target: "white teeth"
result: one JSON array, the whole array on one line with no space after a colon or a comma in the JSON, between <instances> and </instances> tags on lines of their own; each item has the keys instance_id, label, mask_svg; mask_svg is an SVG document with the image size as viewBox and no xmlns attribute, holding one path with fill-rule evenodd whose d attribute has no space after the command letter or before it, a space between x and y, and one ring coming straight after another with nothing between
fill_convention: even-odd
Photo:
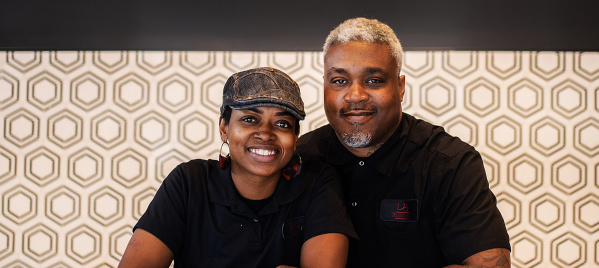
<instances>
[{"instance_id":1,"label":"white teeth","mask_svg":"<svg viewBox=\"0 0 599 268\"><path fill-rule=\"evenodd\" d=\"M270 155L274 155L275 153L275 151L262 149L250 149L251 152L260 155L268 156Z\"/></svg>"}]
</instances>

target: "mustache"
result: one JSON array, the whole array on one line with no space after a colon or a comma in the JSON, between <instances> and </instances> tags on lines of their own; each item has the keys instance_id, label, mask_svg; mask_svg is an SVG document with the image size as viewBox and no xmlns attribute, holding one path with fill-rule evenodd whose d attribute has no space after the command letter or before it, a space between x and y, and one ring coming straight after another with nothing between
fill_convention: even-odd
<instances>
[{"instance_id":1,"label":"mustache","mask_svg":"<svg viewBox=\"0 0 599 268\"><path fill-rule=\"evenodd\" d=\"M349 113L353 111L357 111L369 113L375 113L379 110L375 107L366 105L356 104L350 104L348 107L340 109L340 112L339 110L340 115L345 115L343 114Z\"/></svg>"}]
</instances>

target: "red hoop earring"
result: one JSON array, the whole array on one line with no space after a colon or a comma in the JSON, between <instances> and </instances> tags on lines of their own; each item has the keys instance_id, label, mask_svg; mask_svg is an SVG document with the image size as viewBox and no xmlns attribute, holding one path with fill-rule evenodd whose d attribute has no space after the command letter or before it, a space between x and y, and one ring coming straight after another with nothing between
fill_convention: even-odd
<instances>
[{"instance_id":1,"label":"red hoop earring","mask_svg":"<svg viewBox=\"0 0 599 268\"><path fill-rule=\"evenodd\" d=\"M219 153L219 165L221 169L225 169L229 167L230 161L229 146L228 142L223 142L221 145L221 147ZM227 149L226 147L227 152L226 156L223 156L223 148L226 143L227 147Z\"/></svg>"},{"instance_id":2,"label":"red hoop earring","mask_svg":"<svg viewBox=\"0 0 599 268\"><path fill-rule=\"evenodd\" d=\"M302 166L302 160L300 155L299 155L296 151L297 159L292 159L289 163L282 171L282 175L286 180L290 180L294 178L300 174Z\"/></svg>"}]
</instances>

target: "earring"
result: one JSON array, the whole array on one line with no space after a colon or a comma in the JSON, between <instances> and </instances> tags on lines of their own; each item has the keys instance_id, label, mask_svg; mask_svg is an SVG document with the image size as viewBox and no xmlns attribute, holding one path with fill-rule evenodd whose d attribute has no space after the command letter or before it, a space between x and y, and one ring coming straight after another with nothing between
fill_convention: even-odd
<instances>
[{"instance_id":1,"label":"earring","mask_svg":"<svg viewBox=\"0 0 599 268\"><path fill-rule=\"evenodd\" d=\"M302 165L302 160L300 154L296 152L294 153L297 155L297 159L292 158L292 159L289 163L282 171L282 175L286 180L290 180L299 175L301 171Z\"/></svg>"},{"instance_id":2,"label":"earring","mask_svg":"<svg viewBox=\"0 0 599 268\"><path fill-rule=\"evenodd\" d=\"M221 169L227 169L230 163L229 146L228 142L223 142L221 145L221 147L219 153L219 165ZM226 143L226 152L227 150L226 156L223 156L223 148Z\"/></svg>"}]
</instances>

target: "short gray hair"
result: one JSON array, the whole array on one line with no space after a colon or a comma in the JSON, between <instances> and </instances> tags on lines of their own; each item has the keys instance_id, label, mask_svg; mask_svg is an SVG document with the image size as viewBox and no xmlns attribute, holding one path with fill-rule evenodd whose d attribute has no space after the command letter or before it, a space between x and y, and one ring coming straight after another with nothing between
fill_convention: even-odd
<instances>
[{"instance_id":1,"label":"short gray hair","mask_svg":"<svg viewBox=\"0 0 599 268\"><path fill-rule=\"evenodd\" d=\"M339 44L344 44L353 41L358 41L370 43L376 43L388 45L390 49L391 55L396 61L398 65L398 72L400 72L402 67L403 51L401 44L395 33L388 25L377 20L360 17L346 20L330 32L323 47L323 54L325 57L330 47Z\"/></svg>"}]
</instances>

